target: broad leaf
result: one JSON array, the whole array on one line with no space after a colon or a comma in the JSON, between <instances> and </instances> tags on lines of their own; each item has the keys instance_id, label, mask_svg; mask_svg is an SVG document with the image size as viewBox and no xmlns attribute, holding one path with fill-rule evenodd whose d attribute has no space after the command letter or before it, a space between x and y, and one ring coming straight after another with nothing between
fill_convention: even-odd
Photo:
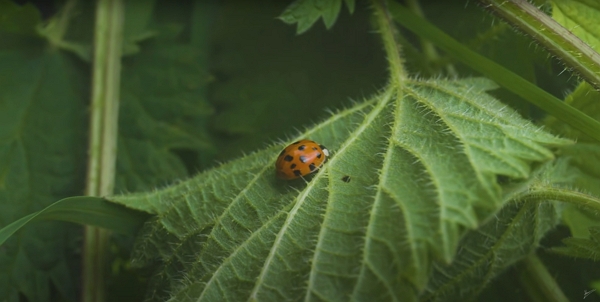
<instances>
[{"instance_id":1,"label":"broad leaf","mask_svg":"<svg viewBox=\"0 0 600 302\"><path fill-rule=\"evenodd\" d=\"M135 56L127 57L123 63L119 143L117 166L116 189L120 191L144 191L189 176L182 160L172 151L177 150L189 150L210 157L216 153L209 137L206 124L208 119L214 110L206 100L206 85L209 79L205 66L201 66L202 56L198 49L187 45L169 42L170 46L160 41L153 43L147 43L145 49Z\"/></svg>"},{"instance_id":2,"label":"broad leaf","mask_svg":"<svg viewBox=\"0 0 600 302\"><path fill-rule=\"evenodd\" d=\"M389 299L415 298L426 286L432 258L448 263L454 258L461 235L496 213L509 199L504 198L496 176L503 175L516 180L530 177L530 162L551 160L554 156L545 146L556 146L570 143L543 132L482 91L494 86L490 81L421 81L410 83L401 99L389 91L341 112L297 137L309 138L324 144L333 151L331 159L310 181L285 182L275 179L273 166L276 156L284 145L275 145L201 174L190 180L156 192L117 196L111 200L158 215L145 226L136 249L136 264L143 265L159 260L161 265L149 297L158 300L170 298L174 301L255 300L259 301L306 300L346 300L350 295L358 300L376 296Z\"/></svg>"},{"instance_id":3,"label":"broad leaf","mask_svg":"<svg viewBox=\"0 0 600 302\"><path fill-rule=\"evenodd\" d=\"M600 45L600 29L596 26L596 22L600 16L600 3L593 0L552 0L552 16L555 20L595 49Z\"/></svg>"},{"instance_id":4,"label":"broad leaf","mask_svg":"<svg viewBox=\"0 0 600 302\"><path fill-rule=\"evenodd\" d=\"M506 268L534 252L545 233L556 225L560 220L560 211L562 207L549 200L540 200L536 194L552 187L569 183L563 176L569 168L568 161L563 159L543 165L535 171L535 175L528 181L516 184L511 184L504 187L503 199L507 205L478 229L470 231L461 239L459 250L451 264L436 263L426 289L421 296L421 300L432 301L454 301L475 300L480 292L498 275Z\"/></svg>"},{"instance_id":5,"label":"broad leaf","mask_svg":"<svg viewBox=\"0 0 600 302\"><path fill-rule=\"evenodd\" d=\"M61 198L81 194L84 178L87 122L83 113L90 93L82 88L89 79L87 69L56 49L47 46L46 42L29 35L17 36L11 34L11 43L4 45L6 35L0 30L0 101L0 228L20 218L39 210ZM15 236L0 248L0 300L13 300L21 293L31 301L49 301L51 292L51 279L61 280L57 287L64 296L74 299L74 284L70 274L66 250L71 226L63 223L53 223L35 225Z\"/></svg>"},{"instance_id":6,"label":"broad leaf","mask_svg":"<svg viewBox=\"0 0 600 302\"><path fill-rule=\"evenodd\" d=\"M292 24L297 23L297 34L301 34L308 30L319 18L323 18L326 28L331 28L335 22L337 18L342 5L342 0L295 0L282 14L279 19L288 24ZM354 10L355 0L344 0L351 14Z\"/></svg>"},{"instance_id":7,"label":"broad leaf","mask_svg":"<svg viewBox=\"0 0 600 302\"><path fill-rule=\"evenodd\" d=\"M20 6L9 0L0 0L0 32L16 34L21 35L36 36L36 27L39 23L41 18L39 11L30 3Z\"/></svg>"},{"instance_id":8,"label":"broad leaf","mask_svg":"<svg viewBox=\"0 0 600 302\"><path fill-rule=\"evenodd\" d=\"M476 300L477 296L489 283L496 276L509 266L535 251L543 235L557 223L559 216L553 204L549 202L531 202L524 199L521 203L512 204L505 207L492 219L478 229L470 232L464 237L460 244L461 248L451 265L447 266L439 264L434 266L434 271L425 293L422 298L427 301L455 301Z\"/></svg>"}]
</instances>

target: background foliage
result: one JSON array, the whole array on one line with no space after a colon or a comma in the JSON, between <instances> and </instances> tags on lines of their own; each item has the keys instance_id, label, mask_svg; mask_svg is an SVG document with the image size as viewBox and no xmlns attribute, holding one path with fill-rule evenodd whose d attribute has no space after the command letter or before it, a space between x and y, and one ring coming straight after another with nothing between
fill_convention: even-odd
<instances>
[{"instance_id":1,"label":"background foliage","mask_svg":"<svg viewBox=\"0 0 600 302\"><path fill-rule=\"evenodd\" d=\"M569 299L581 299L582 292L598 286L598 228L597 212L564 204L578 199L598 203L598 143L507 90L482 77L471 67L438 50L414 33L400 27L398 39L410 81L401 84L387 78L390 53L383 52L373 3L349 0L321 1L168 1L127 1L123 56L116 184L117 195L108 200L152 215L136 237L116 235L111 244L111 266L107 284L108 301L163 300L368 300L529 300L520 261L536 252ZM85 180L94 7L91 1L65 1L26 3L0 0L0 226L5 226L60 199L82 194ZM548 53L471 2L455 0L405 3L458 41L597 119L597 92L568 71ZM81 233L77 226L63 222L33 222L0 246L0 301L73 301L78 299ZM274 179L272 168L276 156L285 144L303 136L324 143L334 152L325 169L310 179L288 183ZM593 23L600 10L592 1L555 1L540 7L595 48L598 35ZM113 212L94 209L97 216Z\"/></svg>"}]
</instances>

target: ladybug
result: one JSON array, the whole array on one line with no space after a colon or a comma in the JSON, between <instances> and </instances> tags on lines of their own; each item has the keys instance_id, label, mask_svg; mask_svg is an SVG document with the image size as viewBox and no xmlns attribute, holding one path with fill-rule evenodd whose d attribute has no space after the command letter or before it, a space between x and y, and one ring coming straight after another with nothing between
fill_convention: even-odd
<instances>
[{"instance_id":1,"label":"ladybug","mask_svg":"<svg viewBox=\"0 0 600 302\"><path fill-rule=\"evenodd\" d=\"M327 148L311 140L300 140L286 147L279 155L276 161L276 173L279 178L290 180L305 176L317 171L329 157L329 152Z\"/></svg>"}]
</instances>

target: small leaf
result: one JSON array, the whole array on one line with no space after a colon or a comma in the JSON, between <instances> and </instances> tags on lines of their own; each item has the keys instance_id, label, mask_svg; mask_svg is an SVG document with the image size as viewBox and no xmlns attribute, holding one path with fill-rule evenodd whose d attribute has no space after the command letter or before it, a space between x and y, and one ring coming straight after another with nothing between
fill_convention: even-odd
<instances>
[{"instance_id":1,"label":"small leaf","mask_svg":"<svg viewBox=\"0 0 600 302\"><path fill-rule=\"evenodd\" d=\"M567 246L562 247L558 247L552 248L552 251L568 256L586 259L589 259L593 261L600 261L600 227L589 227L589 238L569 238L563 239L563 243Z\"/></svg>"},{"instance_id":2,"label":"small leaf","mask_svg":"<svg viewBox=\"0 0 600 302\"><path fill-rule=\"evenodd\" d=\"M323 18L323 20L327 29L331 28L337 19L340 10L342 5L342 0L296 0L282 13L279 19L288 24L292 24L297 23L297 34L301 34L310 29L319 18ZM344 0L351 14L354 10L354 0Z\"/></svg>"},{"instance_id":3,"label":"small leaf","mask_svg":"<svg viewBox=\"0 0 600 302\"><path fill-rule=\"evenodd\" d=\"M267 301L302 300L367 300L374 297L385 300L415 299L427 285L433 259L447 264L454 259L462 236L496 214L511 198L505 198L496 176L504 175L519 183L531 176L530 163L550 161L554 156L547 147L572 143L542 131L482 91L495 86L488 81L437 81L413 81L406 87L403 98L398 98L391 89L365 102L342 111L295 138L310 138L327 146L332 152L331 158L310 181L286 182L275 178L273 164L284 144L278 144L205 172L192 179L155 192L116 196L110 199L132 208L156 214L156 218L146 224L135 249L135 264L144 265L159 260L161 264L148 297L155 300L189 301L246 300ZM537 241L545 229L540 227L533 236Z\"/></svg>"},{"instance_id":4,"label":"small leaf","mask_svg":"<svg viewBox=\"0 0 600 302\"><path fill-rule=\"evenodd\" d=\"M9 0L0 0L0 36L4 33L9 33L32 36L37 36L36 28L41 22L41 15L35 6L30 3L19 5Z\"/></svg>"},{"instance_id":5,"label":"small leaf","mask_svg":"<svg viewBox=\"0 0 600 302\"><path fill-rule=\"evenodd\" d=\"M566 103L584 112L591 117L597 120L600 120L600 105L597 101L600 96L599 92L586 82L581 82L574 91L565 97L565 103ZM560 134L570 138L577 139L578 141L596 143L598 141L584 134L579 130L574 128L552 116L549 116L545 118L544 124L550 127Z\"/></svg>"}]
</instances>

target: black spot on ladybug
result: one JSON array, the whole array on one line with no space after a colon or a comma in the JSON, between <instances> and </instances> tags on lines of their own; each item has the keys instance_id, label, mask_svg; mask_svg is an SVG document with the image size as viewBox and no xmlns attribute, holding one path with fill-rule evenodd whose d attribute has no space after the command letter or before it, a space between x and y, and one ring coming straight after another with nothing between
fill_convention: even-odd
<instances>
[{"instance_id":1,"label":"black spot on ladybug","mask_svg":"<svg viewBox=\"0 0 600 302\"><path fill-rule=\"evenodd\" d=\"M290 169L292 169L296 168L297 165L295 164L291 164Z\"/></svg>"},{"instance_id":2,"label":"black spot on ladybug","mask_svg":"<svg viewBox=\"0 0 600 302\"><path fill-rule=\"evenodd\" d=\"M280 157L284 155L282 154L284 154L286 150L284 150L286 149L282 150L278 156Z\"/></svg>"},{"instance_id":3,"label":"black spot on ladybug","mask_svg":"<svg viewBox=\"0 0 600 302\"><path fill-rule=\"evenodd\" d=\"M344 175L346 176L343 176L341 180L347 183L349 183L351 181L351 177L348 175Z\"/></svg>"},{"instance_id":4,"label":"black spot on ladybug","mask_svg":"<svg viewBox=\"0 0 600 302\"><path fill-rule=\"evenodd\" d=\"M298 147L298 150L302 151L303 150L306 148L306 145L302 145Z\"/></svg>"},{"instance_id":5,"label":"black spot on ladybug","mask_svg":"<svg viewBox=\"0 0 600 302\"><path fill-rule=\"evenodd\" d=\"M316 157L320 159L322 156L321 152L320 154L319 152Z\"/></svg>"},{"instance_id":6,"label":"black spot on ladybug","mask_svg":"<svg viewBox=\"0 0 600 302\"><path fill-rule=\"evenodd\" d=\"M299 158L302 163L305 163L309 160L305 157L307 156L302 156L302 154Z\"/></svg>"},{"instance_id":7,"label":"black spot on ladybug","mask_svg":"<svg viewBox=\"0 0 600 302\"><path fill-rule=\"evenodd\" d=\"M309 166L310 171L314 171L316 168L315 164L313 163L312 162Z\"/></svg>"},{"instance_id":8,"label":"black spot on ladybug","mask_svg":"<svg viewBox=\"0 0 600 302\"><path fill-rule=\"evenodd\" d=\"M298 177L302 175L300 170L295 170L293 171L294 175Z\"/></svg>"},{"instance_id":9,"label":"black spot on ladybug","mask_svg":"<svg viewBox=\"0 0 600 302\"><path fill-rule=\"evenodd\" d=\"M312 150L316 150L315 151L319 149L315 147L312 147Z\"/></svg>"},{"instance_id":10,"label":"black spot on ladybug","mask_svg":"<svg viewBox=\"0 0 600 302\"><path fill-rule=\"evenodd\" d=\"M299 142L301 141L297 141L292 144L294 145L301 143Z\"/></svg>"},{"instance_id":11,"label":"black spot on ladybug","mask_svg":"<svg viewBox=\"0 0 600 302\"><path fill-rule=\"evenodd\" d=\"M287 155L284 157L285 162L286 161L291 162L293 160L293 156Z\"/></svg>"}]
</instances>

